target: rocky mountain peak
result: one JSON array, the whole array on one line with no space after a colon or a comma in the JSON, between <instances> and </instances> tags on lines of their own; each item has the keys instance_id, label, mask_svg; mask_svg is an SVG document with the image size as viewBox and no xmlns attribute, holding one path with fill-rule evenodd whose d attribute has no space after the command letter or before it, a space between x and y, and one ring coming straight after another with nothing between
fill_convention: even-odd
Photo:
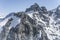
<instances>
[{"instance_id":1,"label":"rocky mountain peak","mask_svg":"<svg viewBox=\"0 0 60 40\"><path fill-rule=\"evenodd\" d=\"M42 10L45 14L47 11L47 10L45 6L42 6L41 8L41 12Z\"/></svg>"},{"instance_id":2,"label":"rocky mountain peak","mask_svg":"<svg viewBox=\"0 0 60 40\"><path fill-rule=\"evenodd\" d=\"M59 10L60 10L60 5L56 8Z\"/></svg>"},{"instance_id":3,"label":"rocky mountain peak","mask_svg":"<svg viewBox=\"0 0 60 40\"><path fill-rule=\"evenodd\" d=\"M0 40L60 40L60 35L59 34L60 34L60 29L59 28L60 28L60 15L59 15L60 14L60 11L56 9L53 10L51 10L50 12L47 11L46 7L43 6L42 7L39 7L39 5L36 3L30 6L29 8L27 8L25 12L17 12L17 13L12 13L6 16L6 18L2 22L0 22ZM57 20L55 20L56 18L58 18ZM59 9L60 6L58 8ZM53 11L55 11L54 13ZM57 15L55 16L55 15ZM5 24L3 25L3 24ZM56 11L55 10L56 10ZM32 12L31 12L32 11ZM51 11L52 11L52 12ZM47 13L47 14L46 13ZM50 16L49 16L50 15ZM58 17L59 17L59 18ZM54 18L55 18L55 19ZM1 30L2 29L2 30Z\"/></svg>"},{"instance_id":4,"label":"rocky mountain peak","mask_svg":"<svg viewBox=\"0 0 60 40\"><path fill-rule=\"evenodd\" d=\"M40 11L40 8L38 4L36 3L32 5L31 4L30 8L28 8L27 7L26 12L31 11Z\"/></svg>"},{"instance_id":5,"label":"rocky mountain peak","mask_svg":"<svg viewBox=\"0 0 60 40\"><path fill-rule=\"evenodd\" d=\"M30 7L38 7L40 6L36 3L35 3Z\"/></svg>"}]
</instances>

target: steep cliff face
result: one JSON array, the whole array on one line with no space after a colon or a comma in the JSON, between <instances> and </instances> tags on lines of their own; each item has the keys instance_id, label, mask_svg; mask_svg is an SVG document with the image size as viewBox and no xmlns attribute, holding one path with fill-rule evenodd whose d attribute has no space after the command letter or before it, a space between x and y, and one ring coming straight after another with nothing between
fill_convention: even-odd
<instances>
[{"instance_id":1,"label":"steep cliff face","mask_svg":"<svg viewBox=\"0 0 60 40\"><path fill-rule=\"evenodd\" d=\"M0 33L0 40L60 40L60 16L59 18L60 13L59 15L60 11L59 13L60 9L58 12L59 7L58 7L55 9L50 11L46 11L48 10L44 7L39 7L39 5L35 3L36 4L32 5L29 9L28 7L25 12L19 12L10 14L4 18L5 19L1 22L0 23L0 27L1 25L0 30L1 30Z\"/></svg>"}]
</instances>

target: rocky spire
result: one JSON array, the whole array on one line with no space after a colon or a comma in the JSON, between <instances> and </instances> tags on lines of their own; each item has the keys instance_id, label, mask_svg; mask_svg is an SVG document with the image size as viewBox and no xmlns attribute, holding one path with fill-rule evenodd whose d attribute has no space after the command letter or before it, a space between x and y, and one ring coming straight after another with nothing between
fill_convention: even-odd
<instances>
[{"instance_id":1,"label":"rocky spire","mask_svg":"<svg viewBox=\"0 0 60 40\"><path fill-rule=\"evenodd\" d=\"M40 9L39 5L36 3L34 3L34 4L29 7L31 8L27 8L26 11L26 12L31 11L39 11Z\"/></svg>"}]
</instances>

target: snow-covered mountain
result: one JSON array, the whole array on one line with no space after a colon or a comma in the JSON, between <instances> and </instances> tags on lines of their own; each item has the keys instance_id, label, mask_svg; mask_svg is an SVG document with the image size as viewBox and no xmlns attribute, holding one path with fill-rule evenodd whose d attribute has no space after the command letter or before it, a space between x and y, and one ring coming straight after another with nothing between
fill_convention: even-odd
<instances>
[{"instance_id":1,"label":"snow-covered mountain","mask_svg":"<svg viewBox=\"0 0 60 40\"><path fill-rule=\"evenodd\" d=\"M22 12L12 13L8 15L4 18L2 22L0 22L0 40L60 40L60 6L59 6L56 8L52 10L48 11L47 11L46 7L42 6L43 7L38 7L40 6L36 3L32 5L28 8L27 8L25 12Z\"/></svg>"}]
</instances>

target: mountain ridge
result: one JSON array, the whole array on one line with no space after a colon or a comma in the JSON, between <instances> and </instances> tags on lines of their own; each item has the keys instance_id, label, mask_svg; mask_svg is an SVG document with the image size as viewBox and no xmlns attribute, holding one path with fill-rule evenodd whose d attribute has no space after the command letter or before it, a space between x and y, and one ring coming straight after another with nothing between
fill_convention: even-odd
<instances>
[{"instance_id":1,"label":"mountain ridge","mask_svg":"<svg viewBox=\"0 0 60 40\"><path fill-rule=\"evenodd\" d=\"M1 25L0 30L1 28L0 35L0 40L60 40L60 28L59 30L60 26L60 15L59 17L60 13L60 10L55 9L51 11L46 11L48 10L44 7L38 7L40 6L36 3L34 4L29 8L27 8L25 12L22 12L12 13L6 16L4 20L1 22L0 23L0 27Z\"/></svg>"}]
</instances>

